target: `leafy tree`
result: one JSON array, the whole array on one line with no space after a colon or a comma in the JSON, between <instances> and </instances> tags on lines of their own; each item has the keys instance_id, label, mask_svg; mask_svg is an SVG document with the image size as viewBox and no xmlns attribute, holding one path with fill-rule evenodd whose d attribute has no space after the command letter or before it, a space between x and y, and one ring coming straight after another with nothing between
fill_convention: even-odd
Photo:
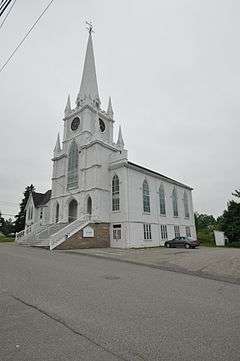
<instances>
[{"instance_id":1,"label":"leafy tree","mask_svg":"<svg viewBox=\"0 0 240 361\"><path fill-rule=\"evenodd\" d=\"M216 226L217 222L214 216L205 214L199 214L197 211L194 216L195 216L195 222L197 231L198 230L211 230Z\"/></svg>"},{"instance_id":2,"label":"leafy tree","mask_svg":"<svg viewBox=\"0 0 240 361\"><path fill-rule=\"evenodd\" d=\"M197 212L194 214L195 218L195 222L197 234L197 238L205 245L210 246L215 246L214 239L213 229L216 229L217 223L216 219L211 215L205 214L201 214Z\"/></svg>"},{"instance_id":3,"label":"leafy tree","mask_svg":"<svg viewBox=\"0 0 240 361\"><path fill-rule=\"evenodd\" d=\"M227 208L223 213L223 214L220 219L220 228L223 232L224 231L230 242L240 242L240 204L232 200L228 202Z\"/></svg>"},{"instance_id":4,"label":"leafy tree","mask_svg":"<svg viewBox=\"0 0 240 361\"><path fill-rule=\"evenodd\" d=\"M231 194L234 196L238 198L240 198L240 190L236 190Z\"/></svg>"},{"instance_id":5,"label":"leafy tree","mask_svg":"<svg viewBox=\"0 0 240 361\"><path fill-rule=\"evenodd\" d=\"M1 211L0 214L0 233L3 233L4 234L5 220L2 216Z\"/></svg>"},{"instance_id":6,"label":"leafy tree","mask_svg":"<svg viewBox=\"0 0 240 361\"><path fill-rule=\"evenodd\" d=\"M0 212L0 232L5 235L7 236L13 233L14 233L15 229L15 225L11 218L7 219L4 219L4 216L3 218Z\"/></svg>"},{"instance_id":7,"label":"leafy tree","mask_svg":"<svg viewBox=\"0 0 240 361\"><path fill-rule=\"evenodd\" d=\"M19 213L14 217L16 218L15 225L15 232L19 232L25 228L25 209L27 202L28 199L31 192L35 191L35 187L31 184L31 185L26 187L24 193L23 192L24 196L20 204L20 208Z\"/></svg>"}]
</instances>

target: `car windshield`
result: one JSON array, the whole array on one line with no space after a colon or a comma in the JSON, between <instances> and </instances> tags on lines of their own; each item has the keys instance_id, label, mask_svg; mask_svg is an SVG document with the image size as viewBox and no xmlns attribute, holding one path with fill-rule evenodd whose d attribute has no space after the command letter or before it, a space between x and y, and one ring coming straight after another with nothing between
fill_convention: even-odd
<instances>
[{"instance_id":1,"label":"car windshield","mask_svg":"<svg viewBox=\"0 0 240 361\"><path fill-rule=\"evenodd\" d=\"M186 238L190 241L195 241L197 240L192 237L188 237Z\"/></svg>"}]
</instances>

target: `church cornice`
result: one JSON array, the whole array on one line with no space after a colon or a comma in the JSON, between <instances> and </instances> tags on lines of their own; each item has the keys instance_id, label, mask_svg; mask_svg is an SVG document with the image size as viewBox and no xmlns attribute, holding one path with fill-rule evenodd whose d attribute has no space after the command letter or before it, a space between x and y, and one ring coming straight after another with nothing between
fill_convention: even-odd
<instances>
[{"instance_id":1,"label":"church cornice","mask_svg":"<svg viewBox=\"0 0 240 361\"><path fill-rule=\"evenodd\" d=\"M65 175L63 175L56 177L52 177L51 179L52 181L62 179L60 178L65 178Z\"/></svg>"},{"instance_id":2,"label":"church cornice","mask_svg":"<svg viewBox=\"0 0 240 361\"><path fill-rule=\"evenodd\" d=\"M77 107L74 109L68 114L63 118L63 122L64 121L68 120L75 116L79 115L80 113L86 109L90 109L93 112L97 114L98 112L98 110L90 104L84 104L83 106L79 107Z\"/></svg>"},{"instance_id":3,"label":"church cornice","mask_svg":"<svg viewBox=\"0 0 240 361\"><path fill-rule=\"evenodd\" d=\"M71 191L71 193L68 192L64 193L61 195L51 197L51 200L58 198L65 198L71 196L75 196L79 194L86 193L87 193L91 191L97 190L102 191L109 193L110 191L111 190L99 187L89 187L89 188L78 190L80 189L76 189L76 191Z\"/></svg>"},{"instance_id":4,"label":"church cornice","mask_svg":"<svg viewBox=\"0 0 240 361\"><path fill-rule=\"evenodd\" d=\"M87 134L91 136L93 135L92 132L91 132L87 130L83 130L79 132L73 137L70 136L68 139L63 140L62 144L63 143L67 143L72 141L73 140L78 138L78 137L82 135Z\"/></svg>"},{"instance_id":5,"label":"church cornice","mask_svg":"<svg viewBox=\"0 0 240 361\"><path fill-rule=\"evenodd\" d=\"M112 170L125 166L126 166L127 162L128 163L127 159L121 159L121 160L110 163L109 168L107 169Z\"/></svg>"},{"instance_id":6,"label":"church cornice","mask_svg":"<svg viewBox=\"0 0 240 361\"><path fill-rule=\"evenodd\" d=\"M173 179L163 175L157 172L146 168L134 163L128 161L123 165L126 167L150 176L153 177L160 179L163 181L176 185L180 187L185 188L189 190L193 190L194 189L189 186L184 184L177 181Z\"/></svg>"},{"instance_id":7,"label":"church cornice","mask_svg":"<svg viewBox=\"0 0 240 361\"><path fill-rule=\"evenodd\" d=\"M97 167L99 168L103 166L100 164L96 164L98 163L91 165L92 166L84 167L80 168L81 171L89 170L89 169Z\"/></svg>"},{"instance_id":8,"label":"church cornice","mask_svg":"<svg viewBox=\"0 0 240 361\"><path fill-rule=\"evenodd\" d=\"M59 160L68 156L64 153L65 154L61 154L52 158L51 160L54 161Z\"/></svg>"},{"instance_id":9,"label":"church cornice","mask_svg":"<svg viewBox=\"0 0 240 361\"><path fill-rule=\"evenodd\" d=\"M116 146L107 143L99 139L95 139L91 141L87 144L81 146L80 149L88 148L95 144L99 144L103 146L104 146L104 147L116 152L119 152L119 148L115 147Z\"/></svg>"},{"instance_id":10,"label":"church cornice","mask_svg":"<svg viewBox=\"0 0 240 361\"><path fill-rule=\"evenodd\" d=\"M104 120L110 120L113 124L115 122L105 111L101 110L98 112L99 117L104 118Z\"/></svg>"},{"instance_id":11,"label":"church cornice","mask_svg":"<svg viewBox=\"0 0 240 361\"><path fill-rule=\"evenodd\" d=\"M112 122L113 123L115 122L104 110L100 109L99 110L95 108L95 107L88 103L80 107L78 107L70 111L63 119L63 121L69 120L70 119L75 116L79 115L81 113L86 109L88 109L95 113L96 115L97 113L99 117L104 118L104 120L108 120Z\"/></svg>"}]
</instances>

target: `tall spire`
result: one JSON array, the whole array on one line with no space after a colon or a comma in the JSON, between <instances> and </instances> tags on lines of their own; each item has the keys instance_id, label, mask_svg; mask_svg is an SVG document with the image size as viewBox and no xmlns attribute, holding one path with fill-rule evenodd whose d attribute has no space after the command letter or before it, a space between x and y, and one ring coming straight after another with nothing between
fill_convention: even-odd
<instances>
[{"instance_id":1,"label":"tall spire","mask_svg":"<svg viewBox=\"0 0 240 361\"><path fill-rule=\"evenodd\" d=\"M54 154L56 154L60 152L61 152L60 137L58 132L58 134L56 144L54 150Z\"/></svg>"},{"instance_id":2,"label":"tall spire","mask_svg":"<svg viewBox=\"0 0 240 361\"><path fill-rule=\"evenodd\" d=\"M96 73L95 62L93 47L92 36L92 26L90 26L89 29L89 34L87 48L85 58L83 71L80 89L77 98L77 105L80 105L83 100L87 98L88 98L96 103L100 103L98 88Z\"/></svg>"},{"instance_id":3,"label":"tall spire","mask_svg":"<svg viewBox=\"0 0 240 361\"><path fill-rule=\"evenodd\" d=\"M67 103L65 108L65 112L64 110L65 113L65 116L69 114L71 112L71 108L70 95L68 95Z\"/></svg>"},{"instance_id":4,"label":"tall spire","mask_svg":"<svg viewBox=\"0 0 240 361\"><path fill-rule=\"evenodd\" d=\"M107 110L107 114L112 118L114 114L113 111L112 106L111 97L109 97L108 107Z\"/></svg>"},{"instance_id":5,"label":"tall spire","mask_svg":"<svg viewBox=\"0 0 240 361\"><path fill-rule=\"evenodd\" d=\"M124 148L124 143L122 135L121 126L119 126L119 130L118 135L117 145L121 148Z\"/></svg>"}]
</instances>

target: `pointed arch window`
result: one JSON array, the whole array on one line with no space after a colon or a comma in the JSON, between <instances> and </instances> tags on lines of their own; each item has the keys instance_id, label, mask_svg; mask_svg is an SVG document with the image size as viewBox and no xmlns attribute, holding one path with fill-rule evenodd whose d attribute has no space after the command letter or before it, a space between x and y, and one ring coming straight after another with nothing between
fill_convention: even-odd
<instances>
[{"instance_id":1,"label":"pointed arch window","mask_svg":"<svg viewBox=\"0 0 240 361\"><path fill-rule=\"evenodd\" d=\"M28 219L31 220L32 220L33 216L33 206L30 206L29 210L28 211Z\"/></svg>"},{"instance_id":2,"label":"pointed arch window","mask_svg":"<svg viewBox=\"0 0 240 361\"><path fill-rule=\"evenodd\" d=\"M121 210L120 209L120 192L119 181L119 177L115 174L112 179L112 210L115 211Z\"/></svg>"},{"instance_id":3,"label":"pointed arch window","mask_svg":"<svg viewBox=\"0 0 240 361\"><path fill-rule=\"evenodd\" d=\"M174 217L178 217L178 206L177 191L175 187L174 188L172 193L172 197L173 213Z\"/></svg>"},{"instance_id":4,"label":"pointed arch window","mask_svg":"<svg viewBox=\"0 0 240 361\"><path fill-rule=\"evenodd\" d=\"M188 196L186 190L184 192L183 200L184 206L184 210L185 218L189 218L189 209Z\"/></svg>"},{"instance_id":5,"label":"pointed arch window","mask_svg":"<svg viewBox=\"0 0 240 361\"><path fill-rule=\"evenodd\" d=\"M59 221L59 204L57 201L56 208L55 219L55 223L58 223Z\"/></svg>"},{"instance_id":6,"label":"pointed arch window","mask_svg":"<svg viewBox=\"0 0 240 361\"><path fill-rule=\"evenodd\" d=\"M77 145L75 141L73 141L70 147L68 161L68 174L67 185L68 189L75 188L77 188L78 184L78 149Z\"/></svg>"},{"instance_id":7,"label":"pointed arch window","mask_svg":"<svg viewBox=\"0 0 240 361\"><path fill-rule=\"evenodd\" d=\"M143 185L143 211L149 213L150 213L150 199L149 188L147 180L144 180Z\"/></svg>"},{"instance_id":8,"label":"pointed arch window","mask_svg":"<svg viewBox=\"0 0 240 361\"><path fill-rule=\"evenodd\" d=\"M162 215L166 215L165 197L165 192L163 183L162 182L159 189L159 193L160 209L160 214Z\"/></svg>"},{"instance_id":9,"label":"pointed arch window","mask_svg":"<svg viewBox=\"0 0 240 361\"><path fill-rule=\"evenodd\" d=\"M89 196L87 199L87 212L90 216L92 213L92 198Z\"/></svg>"}]
</instances>

